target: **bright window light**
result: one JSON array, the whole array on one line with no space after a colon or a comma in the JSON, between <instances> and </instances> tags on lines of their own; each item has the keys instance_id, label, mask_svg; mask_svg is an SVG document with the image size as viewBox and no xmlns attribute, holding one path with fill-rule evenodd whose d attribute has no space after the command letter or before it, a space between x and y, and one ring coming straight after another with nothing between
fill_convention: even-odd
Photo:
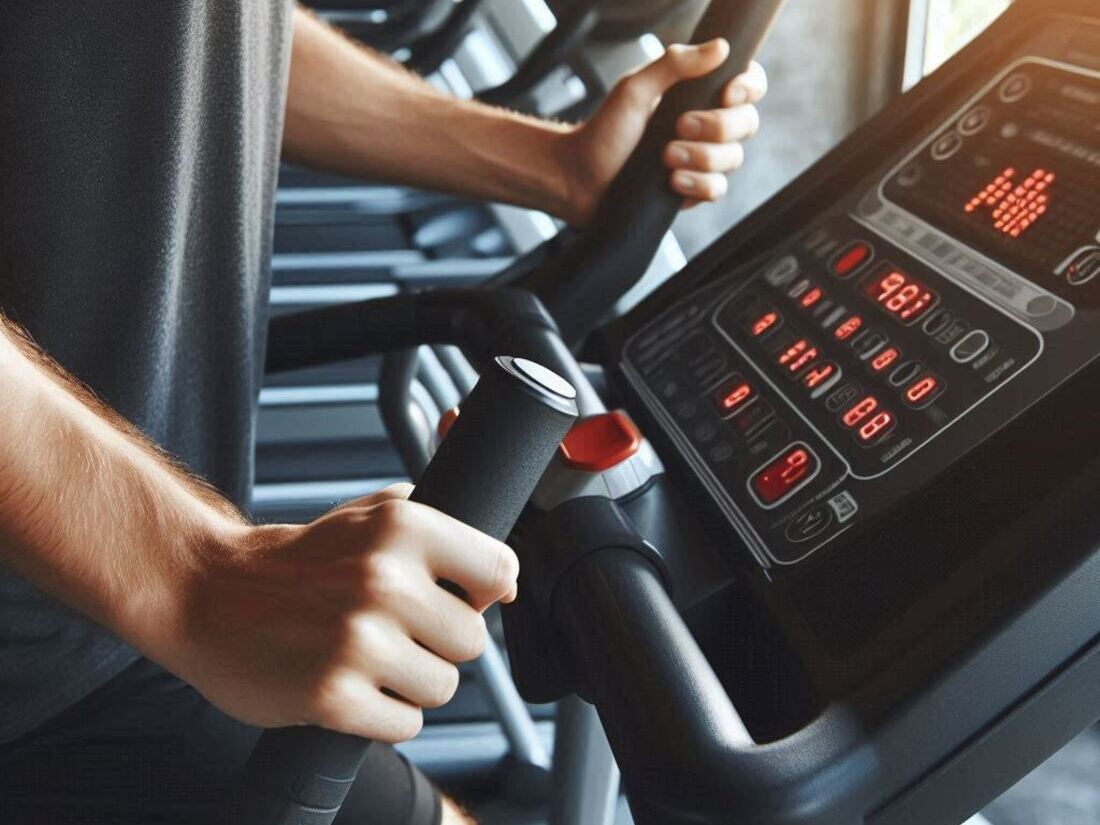
<instances>
[{"instance_id":1,"label":"bright window light","mask_svg":"<svg viewBox=\"0 0 1100 825\"><path fill-rule=\"evenodd\" d=\"M927 32L924 55L924 74L930 73L973 39L1010 5L1010 0L927 0Z\"/></svg>"}]
</instances>

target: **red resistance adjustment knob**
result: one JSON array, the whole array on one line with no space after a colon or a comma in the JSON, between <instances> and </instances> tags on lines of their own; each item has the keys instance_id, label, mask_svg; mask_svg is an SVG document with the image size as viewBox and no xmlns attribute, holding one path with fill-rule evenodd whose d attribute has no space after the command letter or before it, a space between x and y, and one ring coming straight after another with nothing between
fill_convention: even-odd
<instances>
[{"instance_id":1,"label":"red resistance adjustment knob","mask_svg":"<svg viewBox=\"0 0 1100 825\"><path fill-rule=\"evenodd\" d=\"M565 463L571 468L588 472L601 472L611 468L637 454L642 442L642 436L633 421L622 411L614 411L589 417L575 424L563 440L560 449Z\"/></svg>"},{"instance_id":2,"label":"red resistance adjustment knob","mask_svg":"<svg viewBox=\"0 0 1100 825\"><path fill-rule=\"evenodd\" d=\"M459 407L455 406L445 411L441 416L437 424L437 436L440 442L445 438L456 421L460 411Z\"/></svg>"}]
</instances>

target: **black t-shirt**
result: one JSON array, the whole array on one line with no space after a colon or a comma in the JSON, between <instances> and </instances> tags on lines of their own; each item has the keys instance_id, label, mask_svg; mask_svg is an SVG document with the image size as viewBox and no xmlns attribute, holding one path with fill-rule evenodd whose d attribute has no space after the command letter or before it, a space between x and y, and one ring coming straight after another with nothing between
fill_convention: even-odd
<instances>
[{"instance_id":1,"label":"black t-shirt","mask_svg":"<svg viewBox=\"0 0 1100 825\"><path fill-rule=\"evenodd\" d=\"M251 484L255 405L262 369L273 203L288 67L290 11L289 0L10 0L0 10L0 311L26 328L47 352L165 450L242 505ZM0 571L0 741L18 736L106 681L134 658L134 652L99 628L59 606L16 577Z\"/></svg>"}]
</instances>

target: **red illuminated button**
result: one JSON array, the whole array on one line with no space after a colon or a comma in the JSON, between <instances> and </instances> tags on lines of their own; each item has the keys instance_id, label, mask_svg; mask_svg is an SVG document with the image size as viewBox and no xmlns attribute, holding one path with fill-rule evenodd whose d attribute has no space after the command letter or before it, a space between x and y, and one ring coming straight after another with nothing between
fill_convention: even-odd
<instances>
[{"instance_id":1,"label":"red illuminated button","mask_svg":"<svg viewBox=\"0 0 1100 825\"><path fill-rule=\"evenodd\" d=\"M938 376L930 372L924 374L908 385L903 392L904 401L911 407L919 409L927 406L943 392L945 382Z\"/></svg>"},{"instance_id":2,"label":"red illuminated button","mask_svg":"<svg viewBox=\"0 0 1100 825\"><path fill-rule=\"evenodd\" d=\"M870 367L873 372L880 373L887 369L898 361L901 355L900 351L895 347L887 347L870 360Z\"/></svg>"},{"instance_id":3,"label":"red illuminated button","mask_svg":"<svg viewBox=\"0 0 1100 825\"><path fill-rule=\"evenodd\" d=\"M811 346L787 364L787 368L791 376L796 376L805 368L814 362L818 355L818 350Z\"/></svg>"},{"instance_id":4,"label":"red illuminated button","mask_svg":"<svg viewBox=\"0 0 1100 825\"><path fill-rule=\"evenodd\" d=\"M878 409L879 405L877 399L873 396L865 396L849 408L843 415L841 420L844 425L849 428L853 428L860 424L873 412Z\"/></svg>"},{"instance_id":5,"label":"red illuminated button","mask_svg":"<svg viewBox=\"0 0 1100 825\"><path fill-rule=\"evenodd\" d=\"M749 483L750 489L761 505L765 507L772 507L788 497L808 482L817 474L820 465L817 458L810 448L803 444L792 444L781 452L777 457L757 471L751 478Z\"/></svg>"},{"instance_id":6,"label":"red illuminated button","mask_svg":"<svg viewBox=\"0 0 1100 825\"><path fill-rule=\"evenodd\" d=\"M839 368L837 364L829 361L817 362L809 368L801 378L801 382L807 389L814 390L820 388L835 380L839 375Z\"/></svg>"},{"instance_id":7,"label":"red illuminated button","mask_svg":"<svg viewBox=\"0 0 1100 825\"><path fill-rule=\"evenodd\" d=\"M859 330L864 323L859 315L854 315L849 317L836 327L834 331L834 337L838 340L847 340Z\"/></svg>"},{"instance_id":8,"label":"red illuminated button","mask_svg":"<svg viewBox=\"0 0 1100 825\"><path fill-rule=\"evenodd\" d=\"M790 369L790 365L802 359L807 352L813 350L816 356L816 351L807 339L802 338L797 340L781 351L778 357L778 361L779 365Z\"/></svg>"},{"instance_id":9,"label":"red illuminated button","mask_svg":"<svg viewBox=\"0 0 1100 825\"><path fill-rule=\"evenodd\" d=\"M746 324L747 331L754 337L759 337L767 333L772 330L779 328L782 324L782 318L775 310L766 310L768 311L753 315Z\"/></svg>"},{"instance_id":10,"label":"red illuminated button","mask_svg":"<svg viewBox=\"0 0 1100 825\"><path fill-rule=\"evenodd\" d=\"M884 437L892 431L896 422L893 414L886 410L880 410L863 423L856 432L857 441L866 446L870 446Z\"/></svg>"},{"instance_id":11,"label":"red illuminated button","mask_svg":"<svg viewBox=\"0 0 1100 825\"><path fill-rule=\"evenodd\" d=\"M456 421L460 411L459 407L455 406L445 411L441 416L437 424L437 435L439 442L444 439Z\"/></svg>"},{"instance_id":12,"label":"red illuminated button","mask_svg":"<svg viewBox=\"0 0 1100 825\"><path fill-rule=\"evenodd\" d=\"M714 392L714 400L715 406L719 413L725 417L731 416L755 399L756 394L753 388L742 376L736 374L724 380Z\"/></svg>"},{"instance_id":13,"label":"red illuminated button","mask_svg":"<svg viewBox=\"0 0 1100 825\"><path fill-rule=\"evenodd\" d=\"M631 419L620 410L589 417L579 422L568 432L559 447L565 462L571 468L588 472L601 472L615 466L636 454L642 444L642 436Z\"/></svg>"},{"instance_id":14,"label":"red illuminated button","mask_svg":"<svg viewBox=\"0 0 1100 825\"><path fill-rule=\"evenodd\" d=\"M810 308L819 302L824 295L823 290L816 286L811 288L800 297L799 303L802 308Z\"/></svg>"},{"instance_id":15,"label":"red illuminated button","mask_svg":"<svg viewBox=\"0 0 1100 825\"><path fill-rule=\"evenodd\" d=\"M831 270L837 277L847 278L865 265L873 255L873 251L870 245L861 241L857 241L851 244L835 256L831 263Z\"/></svg>"}]
</instances>

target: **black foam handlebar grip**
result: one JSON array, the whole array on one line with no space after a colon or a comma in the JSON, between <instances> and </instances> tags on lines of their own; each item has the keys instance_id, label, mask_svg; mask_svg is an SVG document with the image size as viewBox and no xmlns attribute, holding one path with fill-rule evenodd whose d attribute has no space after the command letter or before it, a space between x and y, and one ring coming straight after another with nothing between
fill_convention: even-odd
<instances>
[{"instance_id":1,"label":"black foam handlebar grip","mask_svg":"<svg viewBox=\"0 0 1100 825\"><path fill-rule=\"evenodd\" d=\"M605 192L587 229L556 259L520 284L536 292L556 320L566 343L573 347L644 273L681 207L683 199L669 188L669 171L661 157L667 143L676 137L676 121L686 111L710 108L718 104L720 93L726 83L746 70L785 0L712 0L696 28L691 41L701 43L722 36L730 43L730 54L723 66L711 75L677 84L663 97L637 147Z\"/></svg>"},{"instance_id":2,"label":"black foam handlebar grip","mask_svg":"<svg viewBox=\"0 0 1100 825\"><path fill-rule=\"evenodd\" d=\"M507 537L562 440L577 417L574 388L556 374L529 360L507 356L496 358L484 372L462 406L460 414L416 486L410 499L431 506L502 541ZM296 727L265 731L250 757L241 786L227 810L225 825L329 825L335 818L371 744L367 740L314 727Z\"/></svg>"}]
</instances>

